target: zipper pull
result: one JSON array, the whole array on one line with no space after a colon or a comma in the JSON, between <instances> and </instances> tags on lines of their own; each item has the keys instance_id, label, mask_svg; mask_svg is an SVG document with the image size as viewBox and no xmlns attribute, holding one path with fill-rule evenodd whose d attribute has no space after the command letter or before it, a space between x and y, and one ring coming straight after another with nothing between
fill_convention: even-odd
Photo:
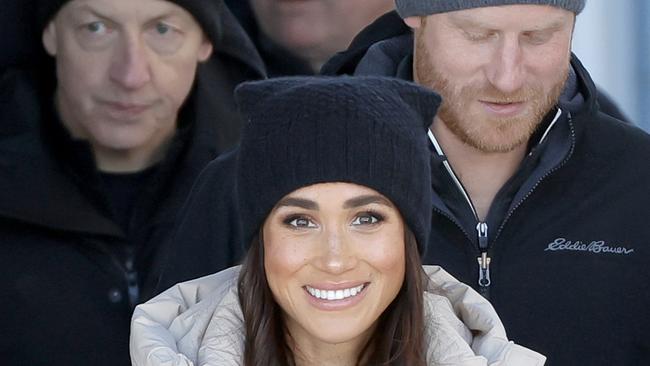
<instances>
[{"instance_id":1,"label":"zipper pull","mask_svg":"<svg viewBox=\"0 0 650 366\"><path fill-rule=\"evenodd\" d=\"M491 257L487 256L487 252L482 252L480 257L477 258L479 266L479 278L478 282L479 286L484 287L489 287L491 283L490 274L490 267Z\"/></svg>"},{"instance_id":2,"label":"zipper pull","mask_svg":"<svg viewBox=\"0 0 650 366\"><path fill-rule=\"evenodd\" d=\"M478 240L479 248L483 253L483 251L487 251L488 245L488 227L487 223L481 222L479 222L476 227L478 234Z\"/></svg>"},{"instance_id":3,"label":"zipper pull","mask_svg":"<svg viewBox=\"0 0 650 366\"><path fill-rule=\"evenodd\" d=\"M478 282L479 286L483 287L487 287L491 285L490 274L490 266L491 258L487 255L488 243L488 227L487 223L479 222L476 227L478 235L478 240L479 248L481 252L481 256L477 258L478 263L479 267L479 277Z\"/></svg>"}]
</instances>

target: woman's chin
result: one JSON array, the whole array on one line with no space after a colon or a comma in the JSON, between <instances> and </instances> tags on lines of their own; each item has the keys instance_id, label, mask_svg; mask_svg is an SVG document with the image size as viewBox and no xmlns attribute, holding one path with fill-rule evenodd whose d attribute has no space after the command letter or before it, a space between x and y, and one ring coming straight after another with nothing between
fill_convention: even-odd
<instances>
[{"instance_id":1,"label":"woman's chin","mask_svg":"<svg viewBox=\"0 0 650 366\"><path fill-rule=\"evenodd\" d=\"M313 319L304 328L311 336L321 342L334 345L345 343L356 342L367 338L372 325L363 323L357 318L342 317L334 315L329 317L331 319Z\"/></svg>"}]
</instances>

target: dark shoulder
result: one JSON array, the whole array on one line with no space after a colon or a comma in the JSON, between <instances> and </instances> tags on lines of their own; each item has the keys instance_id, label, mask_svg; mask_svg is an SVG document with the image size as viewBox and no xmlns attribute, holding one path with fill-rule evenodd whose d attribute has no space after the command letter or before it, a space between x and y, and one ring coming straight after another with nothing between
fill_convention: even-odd
<instances>
[{"instance_id":1,"label":"dark shoulder","mask_svg":"<svg viewBox=\"0 0 650 366\"><path fill-rule=\"evenodd\" d=\"M235 201L235 184L236 176L237 146L221 154L205 166L195 181L185 205L184 211L193 211L204 212L211 211L218 207L223 208L233 206Z\"/></svg>"},{"instance_id":2,"label":"dark shoulder","mask_svg":"<svg viewBox=\"0 0 650 366\"><path fill-rule=\"evenodd\" d=\"M582 125L584 142L595 153L600 152L605 158L613 161L619 159L634 161L644 164L650 159L650 134L639 127L628 122L620 120L605 112L599 111L592 118L588 118L581 122L585 126Z\"/></svg>"},{"instance_id":3,"label":"dark shoulder","mask_svg":"<svg viewBox=\"0 0 650 366\"><path fill-rule=\"evenodd\" d=\"M597 101L602 112L608 115L624 122L630 123L631 121L623 112L614 100L605 92L599 86L597 97Z\"/></svg>"},{"instance_id":4,"label":"dark shoulder","mask_svg":"<svg viewBox=\"0 0 650 366\"><path fill-rule=\"evenodd\" d=\"M234 147L221 154L207 165L202 172L199 178L200 181L206 181L210 182L221 181L230 185L234 185L234 177L236 170L236 165L238 148Z\"/></svg>"},{"instance_id":5,"label":"dark shoulder","mask_svg":"<svg viewBox=\"0 0 650 366\"><path fill-rule=\"evenodd\" d=\"M244 255L244 246L240 244L241 240L235 185L237 155L236 148L224 153L207 165L196 181L177 219L172 237L169 243L167 260L162 269L156 292L161 292L176 283L203 276L229 267L237 263Z\"/></svg>"}]
</instances>

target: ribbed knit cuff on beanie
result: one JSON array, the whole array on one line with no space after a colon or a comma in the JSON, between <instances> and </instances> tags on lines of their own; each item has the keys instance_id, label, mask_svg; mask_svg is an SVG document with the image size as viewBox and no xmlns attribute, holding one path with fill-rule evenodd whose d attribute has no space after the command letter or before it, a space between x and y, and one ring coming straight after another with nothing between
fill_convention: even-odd
<instances>
[{"instance_id":1,"label":"ribbed knit cuff on beanie","mask_svg":"<svg viewBox=\"0 0 650 366\"><path fill-rule=\"evenodd\" d=\"M319 183L342 182L354 183L371 188L388 198L397 208L416 238L420 251L426 246L431 224L431 156L426 131L432 122L440 102L440 97L432 91L409 82L396 79L376 77L291 77L244 83L235 90L236 100L246 120L238 154L237 169L237 190L244 243L248 245L259 231L264 221L278 201L288 194L300 188Z\"/></svg>"},{"instance_id":2,"label":"ribbed knit cuff on beanie","mask_svg":"<svg viewBox=\"0 0 650 366\"><path fill-rule=\"evenodd\" d=\"M547 5L560 7L578 14L583 10L586 0L396 0L396 9L402 18L413 16L424 16L434 14L461 10L482 7L525 4L532 5Z\"/></svg>"}]
</instances>

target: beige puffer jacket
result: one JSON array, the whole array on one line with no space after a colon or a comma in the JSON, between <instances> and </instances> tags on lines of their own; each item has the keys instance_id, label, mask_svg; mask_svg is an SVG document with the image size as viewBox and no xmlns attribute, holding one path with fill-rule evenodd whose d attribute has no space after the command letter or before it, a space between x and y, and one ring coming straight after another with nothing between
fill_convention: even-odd
<instances>
[{"instance_id":1,"label":"beige puffer jacket","mask_svg":"<svg viewBox=\"0 0 650 366\"><path fill-rule=\"evenodd\" d=\"M130 352L133 365L142 366L240 366L243 352L243 318L237 296L237 280L240 267L233 267L218 273L176 285L144 304L137 306L134 312L131 325ZM428 365L453 366L542 366L546 360L544 356L508 341L502 324L491 304L467 285L461 283L438 266L423 266L431 281L430 289L425 292L425 303L426 333L428 341L427 360Z\"/></svg>"}]
</instances>

